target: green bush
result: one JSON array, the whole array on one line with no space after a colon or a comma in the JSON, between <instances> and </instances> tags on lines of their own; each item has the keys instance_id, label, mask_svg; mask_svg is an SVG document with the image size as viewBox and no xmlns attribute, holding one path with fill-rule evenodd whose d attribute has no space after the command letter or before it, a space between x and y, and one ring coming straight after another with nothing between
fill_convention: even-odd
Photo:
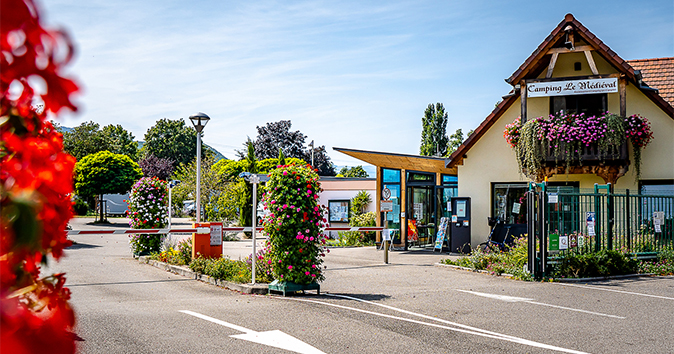
<instances>
[{"instance_id":1,"label":"green bush","mask_svg":"<svg viewBox=\"0 0 674 354\"><path fill-rule=\"evenodd\" d=\"M498 251L483 251L478 248L473 250L470 255L461 258L455 261L448 259L441 261L446 264L461 266L477 270L485 270L499 275L504 273L511 274L514 278L524 280L531 280L532 278L530 274L523 269L527 261L527 251L528 249L526 236L515 240L513 245L509 250L504 252Z\"/></svg>"},{"instance_id":2,"label":"green bush","mask_svg":"<svg viewBox=\"0 0 674 354\"><path fill-rule=\"evenodd\" d=\"M586 253L565 252L560 254L558 258L558 262L554 267L551 275L555 278L576 278L597 277L637 273L639 262L635 259L629 258L627 254L614 250L603 250L598 252Z\"/></svg>"},{"instance_id":3,"label":"green bush","mask_svg":"<svg viewBox=\"0 0 674 354\"><path fill-rule=\"evenodd\" d=\"M216 279L239 283L249 283L252 279L250 257L245 260L232 260L226 257L211 259L198 257L189 264L189 268L195 272L210 276ZM265 265L268 259L263 256L256 263L256 283L268 283L273 280L269 264Z\"/></svg>"},{"instance_id":4,"label":"green bush","mask_svg":"<svg viewBox=\"0 0 674 354\"><path fill-rule=\"evenodd\" d=\"M89 211L89 207L87 203L83 200L79 198L76 198L73 205L73 209L76 215L81 216L86 216Z\"/></svg>"}]
</instances>

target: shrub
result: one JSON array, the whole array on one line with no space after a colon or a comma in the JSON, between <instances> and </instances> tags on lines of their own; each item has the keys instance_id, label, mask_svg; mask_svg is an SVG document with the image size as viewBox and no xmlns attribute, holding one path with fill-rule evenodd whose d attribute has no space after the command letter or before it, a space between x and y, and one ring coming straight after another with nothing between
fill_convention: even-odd
<instances>
[{"instance_id":1,"label":"shrub","mask_svg":"<svg viewBox=\"0 0 674 354\"><path fill-rule=\"evenodd\" d=\"M175 248L171 247L158 253L154 253L149 257L152 259L171 264L176 265L186 265L190 264L191 260L192 244L191 239L180 241Z\"/></svg>"},{"instance_id":2,"label":"shrub","mask_svg":"<svg viewBox=\"0 0 674 354\"><path fill-rule=\"evenodd\" d=\"M162 228L166 226L168 209L167 202L167 182L159 180L155 177L145 177L140 179L137 183L133 185L128 201L129 209L130 226L135 229L143 229ZM155 234L135 234L129 236L132 250L134 254L152 253L160 251L163 236Z\"/></svg>"},{"instance_id":3,"label":"shrub","mask_svg":"<svg viewBox=\"0 0 674 354\"><path fill-rule=\"evenodd\" d=\"M86 216L89 211L89 207L87 203L83 200L79 198L75 198L73 205L73 209L76 215L82 216Z\"/></svg>"},{"instance_id":4,"label":"shrub","mask_svg":"<svg viewBox=\"0 0 674 354\"><path fill-rule=\"evenodd\" d=\"M465 267L477 270L485 270L499 275L505 273L513 275L514 278L524 280L531 280L532 278L530 274L523 269L527 261L527 254L528 246L526 237L522 237L514 240L514 244L509 250L504 252L498 251L483 251L478 248L473 250L470 255L461 258L455 261L448 259L444 260L443 263Z\"/></svg>"},{"instance_id":5,"label":"shrub","mask_svg":"<svg viewBox=\"0 0 674 354\"><path fill-rule=\"evenodd\" d=\"M321 225L327 221L323 217L325 210L319 206L317 199L321 190L316 172L307 167L291 165L289 166L280 166L269 174L270 178L266 185L267 191L263 198L265 208L270 212L264 219L265 233L270 236L267 242L267 251L272 262L272 270L275 279L302 284L307 284L325 279L321 270L325 248L326 238L321 232Z\"/></svg>"},{"instance_id":6,"label":"shrub","mask_svg":"<svg viewBox=\"0 0 674 354\"><path fill-rule=\"evenodd\" d=\"M192 271L210 276L217 279L239 283L246 283L250 281L251 277L251 271L249 259L245 260L232 260L227 257L217 258L217 259L198 257L189 264L189 267ZM256 282L269 282L270 278L264 271L259 273L256 272Z\"/></svg>"},{"instance_id":7,"label":"shrub","mask_svg":"<svg viewBox=\"0 0 674 354\"><path fill-rule=\"evenodd\" d=\"M578 278L595 277L636 273L638 269L638 261L634 259L629 258L627 254L614 250L603 250L598 252L584 253L580 253L564 252L559 255L558 262L553 268L552 275L555 278Z\"/></svg>"}]
</instances>

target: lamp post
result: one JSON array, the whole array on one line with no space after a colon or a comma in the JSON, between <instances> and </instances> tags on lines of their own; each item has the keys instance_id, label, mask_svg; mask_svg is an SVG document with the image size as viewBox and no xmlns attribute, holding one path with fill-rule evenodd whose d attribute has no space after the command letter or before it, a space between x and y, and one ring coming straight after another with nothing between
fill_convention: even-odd
<instances>
[{"instance_id":1,"label":"lamp post","mask_svg":"<svg viewBox=\"0 0 674 354\"><path fill-rule=\"evenodd\" d=\"M201 156L201 137L203 129L210 119L210 117L204 113L200 112L196 114L189 117L197 132L197 166L196 189L196 221L197 223L201 222L200 192L200 178Z\"/></svg>"}]
</instances>

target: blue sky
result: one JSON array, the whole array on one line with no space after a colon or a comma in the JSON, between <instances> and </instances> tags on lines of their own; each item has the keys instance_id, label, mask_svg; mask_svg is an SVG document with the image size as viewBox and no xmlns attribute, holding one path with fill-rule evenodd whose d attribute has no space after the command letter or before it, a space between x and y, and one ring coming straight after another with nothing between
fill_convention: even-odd
<instances>
[{"instance_id":1,"label":"blue sky","mask_svg":"<svg viewBox=\"0 0 674 354\"><path fill-rule=\"evenodd\" d=\"M418 155L423 111L429 103L442 102L449 113L448 134L460 128L465 132L478 126L510 87L505 81L569 12L625 60L674 56L674 1L646 1L286 1L48 0L41 2L47 24L66 27L77 44L77 59L68 69L84 86L78 114L63 116L61 124L72 127L90 119L102 125L120 124L141 140L148 128L161 118L178 119L202 110L212 118L205 130L204 141L232 159L247 137L257 136L256 126L283 119L292 119L293 130L300 130L318 145L325 145L335 165L357 165L363 163L332 150L332 146Z\"/></svg>"}]
</instances>

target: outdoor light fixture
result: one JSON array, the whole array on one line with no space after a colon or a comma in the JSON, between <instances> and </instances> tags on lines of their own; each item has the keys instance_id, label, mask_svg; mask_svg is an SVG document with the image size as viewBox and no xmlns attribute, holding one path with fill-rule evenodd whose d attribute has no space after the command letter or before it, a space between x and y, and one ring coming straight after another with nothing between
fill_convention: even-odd
<instances>
[{"instance_id":1,"label":"outdoor light fixture","mask_svg":"<svg viewBox=\"0 0 674 354\"><path fill-rule=\"evenodd\" d=\"M204 113L200 112L196 114L189 117L197 132L197 168L196 191L196 221L197 223L201 222L200 190L200 177L201 155L201 134L205 126L211 118Z\"/></svg>"},{"instance_id":2,"label":"outdoor light fixture","mask_svg":"<svg viewBox=\"0 0 674 354\"><path fill-rule=\"evenodd\" d=\"M203 129L210 119L210 117L204 113L200 112L196 114L189 117L196 130L200 133Z\"/></svg>"}]
</instances>

